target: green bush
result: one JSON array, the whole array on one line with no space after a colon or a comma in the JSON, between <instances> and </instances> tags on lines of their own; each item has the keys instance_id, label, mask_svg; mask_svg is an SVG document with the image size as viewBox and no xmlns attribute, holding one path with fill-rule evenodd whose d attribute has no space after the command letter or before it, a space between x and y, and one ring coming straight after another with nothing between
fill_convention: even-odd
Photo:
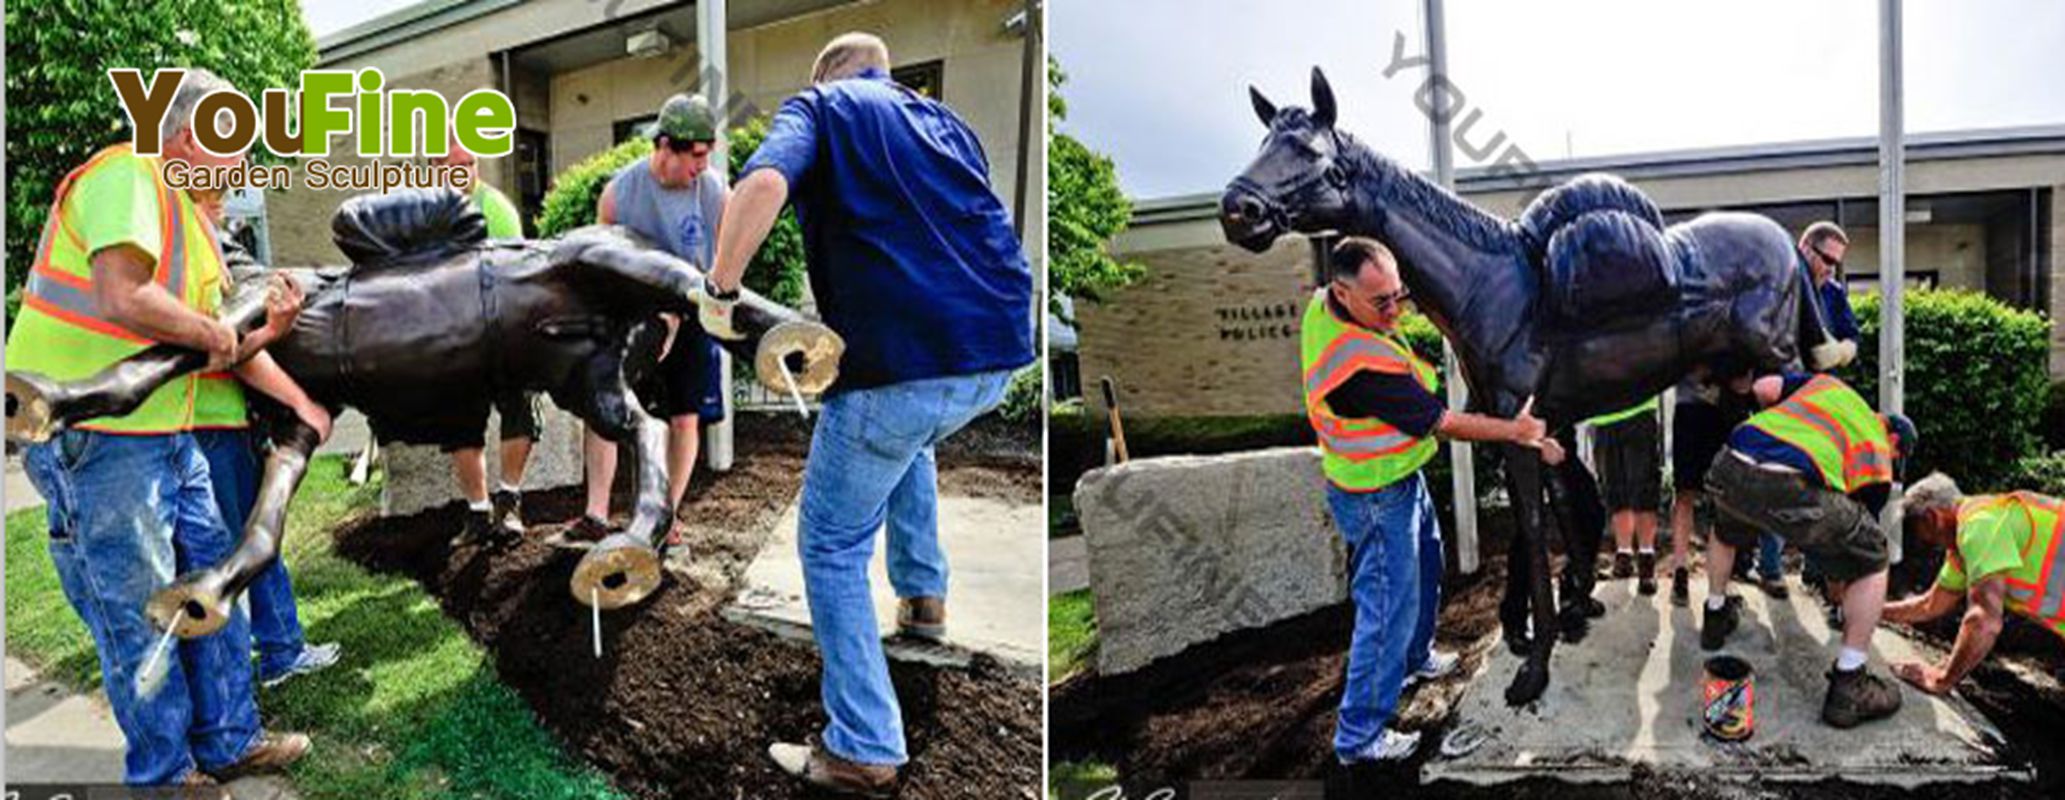
<instances>
[{"instance_id":1,"label":"green bush","mask_svg":"<svg viewBox=\"0 0 2065 800\"><path fill-rule=\"evenodd\" d=\"M2046 455L2025 457L2017 462L2014 477L2006 488L2032 491L2054 497L2065 498L2065 450L2057 450Z\"/></svg>"},{"instance_id":2,"label":"green bush","mask_svg":"<svg viewBox=\"0 0 2065 800\"><path fill-rule=\"evenodd\" d=\"M1039 422L1041 401L1044 395L1043 376L1040 364L1036 362L1014 373L998 412L1004 418L1015 423Z\"/></svg>"},{"instance_id":3,"label":"green bush","mask_svg":"<svg viewBox=\"0 0 2065 800\"><path fill-rule=\"evenodd\" d=\"M2057 381L2050 385L2042 416L2039 422L2039 431L2045 445L2049 450L2065 450L2065 381Z\"/></svg>"},{"instance_id":4,"label":"green bush","mask_svg":"<svg viewBox=\"0 0 2065 800\"><path fill-rule=\"evenodd\" d=\"M556 176L538 214L536 224L540 237L551 237L593 223L601 193L611 177L629 163L648 157L654 148L650 139L634 139L579 162ZM807 278L801 232L792 210L785 209L767 238L746 269L742 282L746 287L778 303L792 307L800 304ZM728 140L732 174L737 174L766 136L769 120L765 115L731 131Z\"/></svg>"},{"instance_id":5,"label":"green bush","mask_svg":"<svg viewBox=\"0 0 2065 800\"><path fill-rule=\"evenodd\" d=\"M315 64L316 46L295 0L242 0L202 3L44 2L6 3L5 14L9 67L4 74L7 107L5 263L10 326L17 315L13 313L58 181L97 150L128 138L126 117L107 75L108 68L133 67L148 73L161 66L207 68L253 98L269 87L298 87L299 72ZM253 158L270 159L260 147Z\"/></svg>"},{"instance_id":6,"label":"green bush","mask_svg":"<svg viewBox=\"0 0 2065 800\"><path fill-rule=\"evenodd\" d=\"M1922 290L1905 294L1905 413L1914 420L1923 442L1910 475L1941 469L1974 492L1998 489L2013 475L2018 459L2038 451L2037 426L2046 401L2049 322L2035 312L2015 309L1981 293L1964 290ZM1858 392L1876 403L1878 388L1879 295L1863 296L1855 306L1862 333L1857 363L1848 371Z\"/></svg>"}]
</instances>

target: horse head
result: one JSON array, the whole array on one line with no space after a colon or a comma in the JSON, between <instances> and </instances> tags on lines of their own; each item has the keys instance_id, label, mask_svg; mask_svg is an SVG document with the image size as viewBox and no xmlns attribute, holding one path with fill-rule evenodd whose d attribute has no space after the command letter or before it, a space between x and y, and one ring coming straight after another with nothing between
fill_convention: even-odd
<instances>
[{"instance_id":1,"label":"horse head","mask_svg":"<svg viewBox=\"0 0 2065 800\"><path fill-rule=\"evenodd\" d=\"M1352 157L1353 138L1335 128L1337 106L1332 91L1322 72L1316 66L1312 73L1312 109L1276 106L1251 85L1249 91L1254 110L1268 131L1258 154L1244 171L1230 182L1220 202L1220 220L1227 240L1256 253L1266 250L1278 236L1288 233L1309 233L1339 229L1355 216L1353 184L1358 161Z\"/></svg>"}]
</instances>

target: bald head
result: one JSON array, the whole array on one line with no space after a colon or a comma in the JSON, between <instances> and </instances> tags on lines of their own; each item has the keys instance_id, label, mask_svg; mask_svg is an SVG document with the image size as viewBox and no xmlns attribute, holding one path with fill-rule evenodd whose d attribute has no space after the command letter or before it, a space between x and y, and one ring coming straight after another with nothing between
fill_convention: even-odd
<instances>
[{"instance_id":1,"label":"bald head","mask_svg":"<svg viewBox=\"0 0 2065 800\"><path fill-rule=\"evenodd\" d=\"M890 58L886 45L881 38L866 32L849 32L836 37L826 45L817 57L812 70L811 82L815 84L848 78L870 68L887 71L890 67Z\"/></svg>"}]
</instances>

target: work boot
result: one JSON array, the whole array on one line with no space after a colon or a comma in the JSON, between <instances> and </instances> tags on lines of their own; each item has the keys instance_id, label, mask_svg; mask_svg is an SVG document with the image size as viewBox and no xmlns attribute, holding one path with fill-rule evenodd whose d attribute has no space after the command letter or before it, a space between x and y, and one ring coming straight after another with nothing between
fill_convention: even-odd
<instances>
[{"instance_id":1,"label":"work boot","mask_svg":"<svg viewBox=\"0 0 2065 800\"><path fill-rule=\"evenodd\" d=\"M506 535L512 537L521 537L525 532L525 526L521 516L521 493L512 489L498 489L491 493L492 513L492 522Z\"/></svg>"},{"instance_id":2,"label":"work boot","mask_svg":"<svg viewBox=\"0 0 2065 800\"><path fill-rule=\"evenodd\" d=\"M1702 650L1711 651L1720 649L1725 643L1726 639L1738 627L1741 604L1741 598L1729 595L1720 609L1715 609L1709 606L1706 610L1700 636Z\"/></svg>"},{"instance_id":3,"label":"work boot","mask_svg":"<svg viewBox=\"0 0 2065 800\"><path fill-rule=\"evenodd\" d=\"M768 753L782 771L815 786L835 793L884 798L892 796L895 789L898 769L894 766L857 764L830 753L812 741L806 744L776 743L769 747Z\"/></svg>"},{"instance_id":4,"label":"work boot","mask_svg":"<svg viewBox=\"0 0 2065 800\"><path fill-rule=\"evenodd\" d=\"M569 542L591 544L602 541L614 532L607 521L584 514L576 522L566 528L562 534L563 539Z\"/></svg>"},{"instance_id":5,"label":"work boot","mask_svg":"<svg viewBox=\"0 0 2065 800\"><path fill-rule=\"evenodd\" d=\"M897 619L899 631L903 636L938 643L945 639L946 615L943 597L915 597L900 599Z\"/></svg>"},{"instance_id":6,"label":"work boot","mask_svg":"<svg viewBox=\"0 0 2065 800\"><path fill-rule=\"evenodd\" d=\"M457 540L457 544L484 544L494 542L498 535L497 531L491 520L491 512L486 510L476 510L468 509L465 513L464 524Z\"/></svg>"},{"instance_id":7,"label":"work boot","mask_svg":"<svg viewBox=\"0 0 2065 800\"><path fill-rule=\"evenodd\" d=\"M1633 554L1627 551L1617 551L1614 555L1611 577L1616 580L1632 578L1635 572Z\"/></svg>"},{"instance_id":8,"label":"work boot","mask_svg":"<svg viewBox=\"0 0 2065 800\"><path fill-rule=\"evenodd\" d=\"M176 790L167 792L166 796L176 797L182 800L200 800L205 797L214 800L230 800L231 796L228 790L212 777L201 771L191 771L178 782ZM158 796L146 794L145 796Z\"/></svg>"},{"instance_id":9,"label":"work boot","mask_svg":"<svg viewBox=\"0 0 2065 800\"><path fill-rule=\"evenodd\" d=\"M308 753L312 745L309 737L303 734L266 732L238 761L224 768L210 771L210 775L218 781L227 782L246 775L279 771L299 761Z\"/></svg>"},{"instance_id":10,"label":"work boot","mask_svg":"<svg viewBox=\"0 0 2065 800\"><path fill-rule=\"evenodd\" d=\"M1677 567L1673 572L1670 598L1673 605L1681 608L1689 606L1688 570L1683 567Z\"/></svg>"},{"instance_id":11,"label":"work boot","mask_svg":"<svg viewBox=\"0 0 2065 800\"><path fill-rule=\"evenodd\" d=\"M1657 591L1657 585L1655 573L1656 557L1653 552L1641 552L1636 556L1636 576L1638 580L1638 593L1642 596L1653 596Z\"/></svg>"},{"instance_id":12,"label":"work boot","mask_svg":"<svg viewBox=\"0 0 2065 800\"><path fill-rule=\"evenodd\" d=\"M1848 729L1865 722L1886 718L1897 712L1903 703L1901 691L1893 681L1871 674L1864 668L1846 672L1831 667L1827 675L1830 684L1822 714L1823 721L1835 728Z\"/></svg>"},{"instance_id":13,"label":"work boot","mask_svg":"<svg viewBox=\"0 0 2065 800\"><path fill-rule=\"evenodd\" d=\"M1789 591L1783 575L1761 578L1757 582L1758 587L1769 597L1775 600L1785 600L1789 598Z\"/></svg>"}]
</instances>

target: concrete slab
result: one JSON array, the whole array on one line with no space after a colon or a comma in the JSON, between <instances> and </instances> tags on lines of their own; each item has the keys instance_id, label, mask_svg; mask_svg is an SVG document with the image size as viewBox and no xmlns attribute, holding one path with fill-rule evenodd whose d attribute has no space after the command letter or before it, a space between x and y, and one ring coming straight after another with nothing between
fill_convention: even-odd
<instances>
[{"instance_id":1,"label":"concrete slab","mask_svg":"<svg viewBox=\"0 0 2065 800\"><path fill-rule=\"evenodd\" d=\"M1694 580L1691 608L1673 608L1664 591L1647 598L1634 594L1632 581L1603 581L1594 594L1609 607L1581 644L1556 648L1549 690L1535 704L1517 709L1506 706L1502 692L1521 660L1498 644L1459 703L1459 720L1477 725L1489 738L1480 748L1457 759L1429 761L1427 777L1483 784L1547 775L1577 782L1626 780L1635 765L1723 778L1755 776L1767 781L1813 780L1832 776L1855 782L1912 786L1929 782L2024 777L2001 766L1994 749L2000 734L1960 698L1934 698L1902 685L1904 707L1892 718L1841 732L1819 721L1836 642L1821 607L1795 580L1789 601L1771 601L1754 588L1740 587L1747 608L1742 624L1723 651L1749 660L1756 671L1756 734L1746 742L1724 745L1704 738L1699 725L1701 667L1708 654L1699 649L1697 619L1705 598L1704 580ZM1883 627L1874 636L1871 668L1883 675L1890 661L1918 658L1917 644Z\"/></svg>"},{"instance_id":2,"label":"concrete slab","mask_svg":"<svg viewBox=\"0 0 2065 800\"><path fill-rule=\"evenodd\" d=\"M5 756L7 783L16 788L26 785L112 786L122 783L125 743L103 693L77 694L59 684L43 680L26 664L10 657L5 660L6 709ZM296 796L290 783L280 776L252 776L227 784L234 797L258 800L290 800Z\"/></svg>"},{"instance_id":3,"label":"concrete slab","mask_svg":"<svg viewBox=\"0 0 2065 800\"><path fill-rule=\"evenodd\" d=\"M894 636L897 599L887 577L884 534L878 534L869 573L878 620L890 658L951 665L965 664L971 653L987 654L1016 671L1037 676L1045 655L1045 610L1041 601L1045 540L1042 507L981 498L941 497L938 503L942 544L950 566L948 605L948 641L944 647L908 642ZM742 591L724 612L725 618L803 640L810 639L810 620L797 541L800 504L792 503L783 513L770 538L745 573Z\"/></svg>"},{"instance_id":4,"label":"concrete slab","mask_svg":"<svg viewBox=\"0 0 2065 800\"><path fill-rule=\"evenodd\" d=\"M1087 545L1083 536L1079 535L1050 540L1048 549L1049 591L1052 596L1089 588L1090 578Z\"/></svg>"}]
</instances>

